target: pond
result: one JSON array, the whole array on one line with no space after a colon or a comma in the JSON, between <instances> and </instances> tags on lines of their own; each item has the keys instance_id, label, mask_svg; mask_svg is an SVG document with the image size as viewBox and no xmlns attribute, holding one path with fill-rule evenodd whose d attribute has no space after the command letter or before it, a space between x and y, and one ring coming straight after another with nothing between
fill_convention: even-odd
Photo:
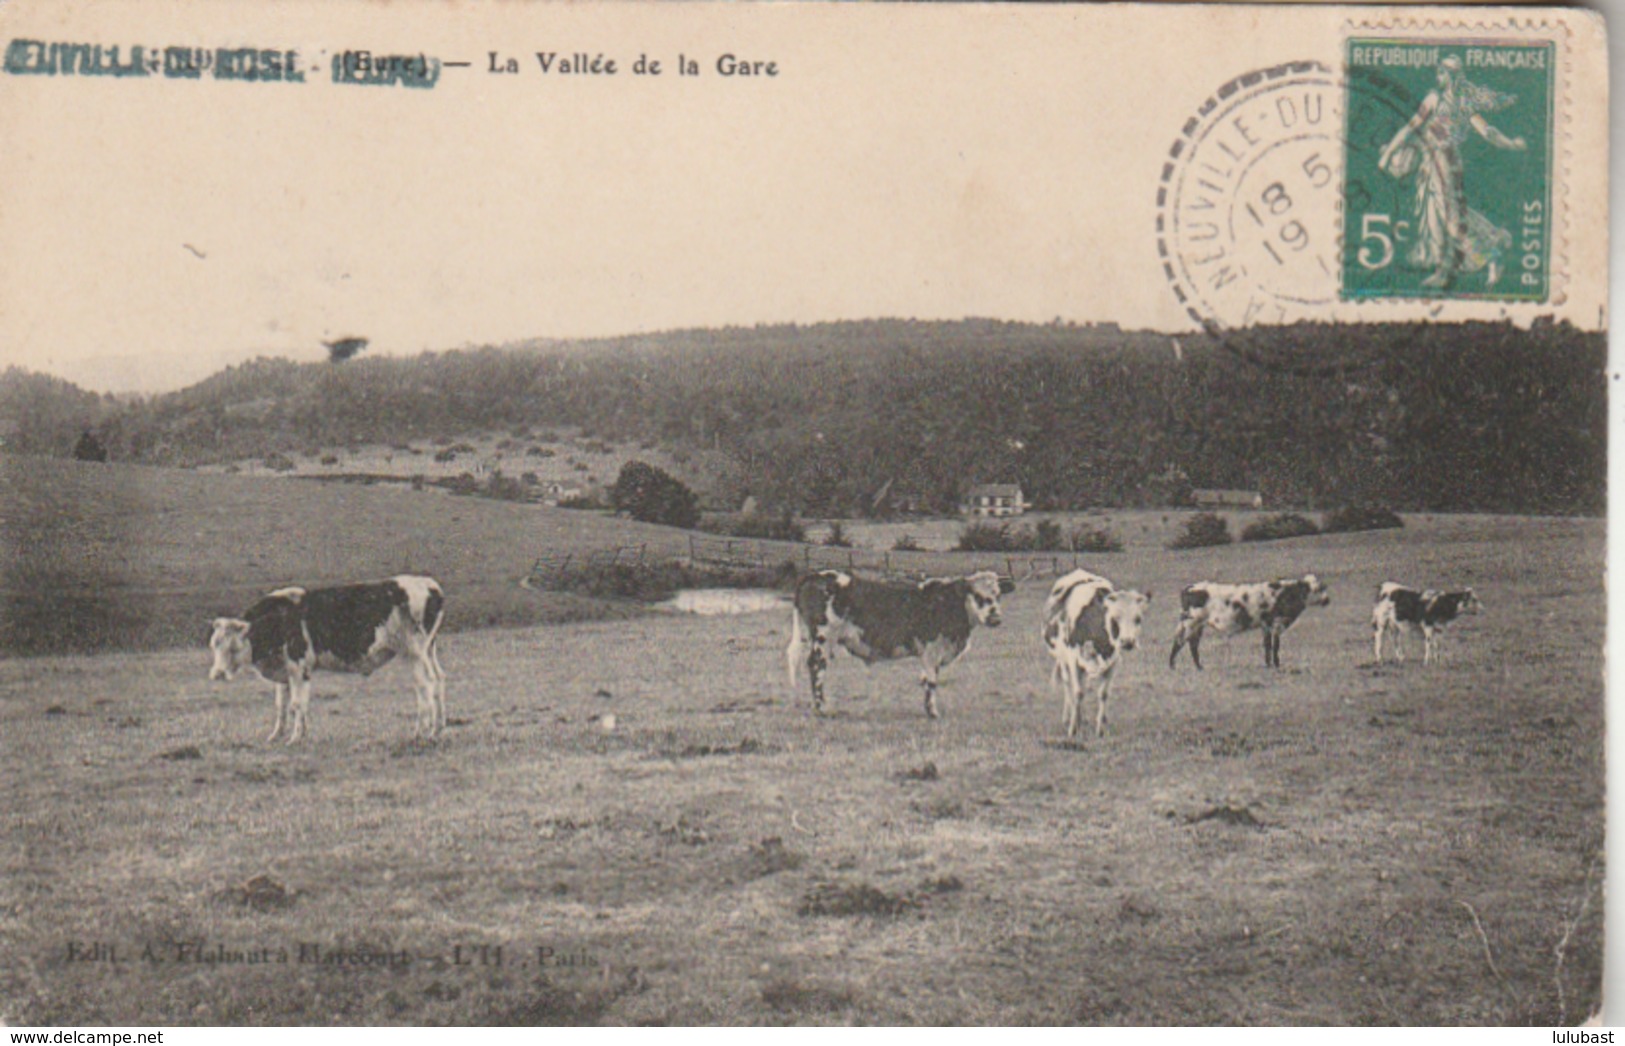
<instances>
[{"instance_id":1,"label":"pond","mask_svg":"<svg viewBox=\"0 0 1625 1046\"><path fill-rule=\"evenodd\" d=\"M790 605L790 593L767 589L742 589L714 588L681 590L670 599L657 605L662 609L708 616L733 615L783 609Z\"/></svg>"}]
</instances>

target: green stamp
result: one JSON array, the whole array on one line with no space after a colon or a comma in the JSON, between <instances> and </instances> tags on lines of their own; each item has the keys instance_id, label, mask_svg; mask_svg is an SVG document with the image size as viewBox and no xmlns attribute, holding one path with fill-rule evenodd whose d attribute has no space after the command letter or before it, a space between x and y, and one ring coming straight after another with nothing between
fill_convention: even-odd
<instances>
[{"instance_id":1,"label":"green stamp","mask_svg":"<svg viewBox=\"0 0 1625 1046\"><path fill-rule=\"evenodd\" d=\"M1454 39L1355 38L1347 41L1342 292L1344 299L1429 298L1545 301L1551 290L1552 175L1555 48L1552 42Z\"/></svg>"}]
</instances>

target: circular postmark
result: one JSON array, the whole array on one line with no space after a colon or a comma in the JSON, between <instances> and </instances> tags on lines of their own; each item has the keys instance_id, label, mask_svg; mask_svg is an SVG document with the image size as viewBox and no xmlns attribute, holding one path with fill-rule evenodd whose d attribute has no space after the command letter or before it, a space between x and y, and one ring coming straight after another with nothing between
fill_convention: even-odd
<instances>
[{"instance_id":1,"label":"circular postmark","mask_svg":"<svg viewBox=\"0 0 1625 1046\"><path fill-rule=\"evenodd\" d=\"M1347 185L1344 164L1350 150L1380 150L1384 142L1348 139L1347 107L1379 105L1403 121L1414 107L1394 86L1379 79L1350 83L1319 61L1300 61L1253 71L1226 82L1185 122L1169 151L1158 186L1157 229L1159 257L1174 293L1192 319L1211 334L1259 326L1341 318L1342 217L1347 197L1397 193L1402 184Z\"/></svg>"}]
</instances>

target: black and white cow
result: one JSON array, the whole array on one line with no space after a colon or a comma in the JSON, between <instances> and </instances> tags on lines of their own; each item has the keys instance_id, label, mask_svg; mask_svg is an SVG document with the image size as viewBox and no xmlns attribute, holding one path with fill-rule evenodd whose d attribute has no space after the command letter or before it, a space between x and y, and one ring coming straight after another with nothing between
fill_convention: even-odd
<instances>
[{"instance_id":1,"label":"black and white cow","mask_svg":"<svg viewBox=\"0 0 1625 1046\"><path fill-rule=\"evenodd\" d=\"M1433 590L1421 591L1388 581L1380 587L1373 611L1374 655L1379 663L1383 661L1384 636L1392 633L1392 645L1397 661L1404 661L1401 631L1420 630L1424 639L1424 665L1433 662L1437 656L1438 637L1446 625L1461 615L1478 614L1483 606L1470 587L1460 591L1444 592Z\"/></svg>"},{"instance_id":2,"label":"black and white cow","mask_svg":"<svg viewBox=\"0 0 1625 1046\"><path fill-rule=\"evenodd\" d=\"M932 579L916 584L881 582L857 578L841 571L827 570L803 576L796 588L790 640L786 653L791 690L798 685L798 667L804 662L810 676L815 712L824 707L824 674L833 656L836 642L867 663L917 656L921 662L925 713L937 718L936 694L939 670L958 659L966 650L972 629L979 623L995 628L1002 622L998 597L1013 590L1013 583L989 570L954 579Z\"/></svg>"},{"instance_id":3,"label":"black and white cow","mask_svg":"<svg viewBox=\"0 0 1625 1046\"><path fill-rule=\"evenodd\" d=\"M1057 580L1047 600L1044 615L1043 639L1055 663L1053 677L1062 686L1064 699L1063 722L1068 739L1075 736L1080 725L1083 678L1097 682L1097 714L1095 730L1097 737L1105 736L1106 708L1112 678L1122 652L1136 647L1151 594L1118 589L1113 582L1080 568Z\"/></svg>"},{"instance_id":4,"label":"black and white cow","mask_svg":"<svg viewBox=\"0 0 1625 1046\"><path fill-rule=\"evenodd\" d=\"M400 654L411 658L417 699L417 733L435 738L445 726L445 674L436 655L436 636L443 621L445 600L441 586L430 577L403 575L382 581L314 589L291 587L278 589L257 600L240 618L221 617L213 621L211 680L231 679L247 667L275 686L277 719L268 740L275 741L286 731L289 745L300 741L307 732L312 672L317 668L368 675Z\"/></svg>"},{"instance_id":5,"label":"black and white cow","mask_svg":"<svg viewBox=\"0 0 1625 1046\"><path fill-rule=\"evenodd\" d=\"M1280 667L1280 637L1311 606L1323 606L1329 604L1329 592L1313 573L1300 578L1243 584L1226 584L1203 581L1188 587L1181 593L1180 619L1169 658L1169 669L1174 668L1178 652L1188 643L1192 660L1198 669L1202 668L1199 654L1200 642L1205 629L1210 628L1221 634L1236 634L1258 627L1263 633L1264 660L1267 667Z\"/></svg>"}]
</instances>

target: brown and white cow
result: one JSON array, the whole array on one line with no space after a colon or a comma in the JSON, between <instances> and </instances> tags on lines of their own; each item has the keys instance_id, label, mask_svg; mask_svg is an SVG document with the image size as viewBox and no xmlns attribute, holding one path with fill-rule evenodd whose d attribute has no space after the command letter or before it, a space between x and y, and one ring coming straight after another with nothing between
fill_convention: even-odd
<instances>
[{"instance_id":1,"label":"brown and white cow","mask_svg":"<svg viewBox=\"0 0 1625 1046\"><path fill-rule=\"evenodd\" d=\"M1111 682L1122 652L1135 649L1152 594L1118 589L1113 582L1080 568L1057 580L1045 604L1043 638L1055 663L1053 678L1061 684L1064 698L1063 723L1067 738L1076 736L1080 723L1084 677L1097 683L1096 737L1104 737L1106 726L1106 710Z\"/></svg>"},{"instance_id":2,"label":"brown and white cow","mask_svg":"<svg viewBox=\"0 0 1625 1046\"><path fill-rule=\"evenodd\" d=\"M1421 591L1391 582L1381 584L1374 607L1372 621L1375 658L1380 664L1383 660L1384 637L1392 632L1392 648L1398 661L1404 661L1401 631L1420 630L1424 639L1424 664L1432 663L1437 657L1438 638L1445 626L1461 615L1477 615L1483 606L1471 588L1448 592L1432 590Z\"/></svg>"},{"instance_id":3,"label":"brown and white cow","mask_svg":"<svg viewBox=\"0 0 1625 1046\"><path fill-rule=\"evenodd\" d=\"M417 732L435 738L445 726L445 674L437 657L436 638L444 616L445 597L439 583L426 576L401 575L387 580L318 589L291 587L275 590L256 601L240 618L215 618L209 644L213 654L210 680L232 679L247 667L275 686L277 719L268 741L276 741L287 729L287 744L296 743L307 734L312 672L321 669L368 675L400 654L411 659L417 700Z\"/></svg>"},{"instance_id":4,"label":"brown and white cow","mask_svg":"<svg viewBox=\"0 0 1625 1046\"><path fill-rule=\"evenodd\" d=\"M815 711L822 712L824 704L824 676L838 643L867 663L918 656L921 662L925 713L932 718L938 717L936 697L939 671L959 658L966 650L972 629L978 624L996 627L1002 622L998 597L1013 590L1013 583L989 570L954 579L932 579L916 584L882 582L858 578L840 571L826 570L803 576L796 588L790 640L786 653L791 690L798 686L798 667L805 661L811 683Z\"/></svg>"},{"instance_id":5,"label":"brown and white cow","mask_svg":"<svg viewBox=\"0 0 1625 1046\"><path fill-rule=\"evenodd\" d=\"M1188 643L1192 660L1198 669L1202 668L1199 653L1201 639L1205 629L1210 628L1221 634L1237 634L1257 627L1263 632L1264 662L1268 667L1280 667L1280 637L1311 606L1323 606L1329 604L1329 592L1314 574L1306 574L1302 578L1243 584L1227 584L1204 581L1187 587L1181 594L1181 615L1169 659L1169 669L1174 668L1178 652Z\"/></svg>"}]
</instances>

